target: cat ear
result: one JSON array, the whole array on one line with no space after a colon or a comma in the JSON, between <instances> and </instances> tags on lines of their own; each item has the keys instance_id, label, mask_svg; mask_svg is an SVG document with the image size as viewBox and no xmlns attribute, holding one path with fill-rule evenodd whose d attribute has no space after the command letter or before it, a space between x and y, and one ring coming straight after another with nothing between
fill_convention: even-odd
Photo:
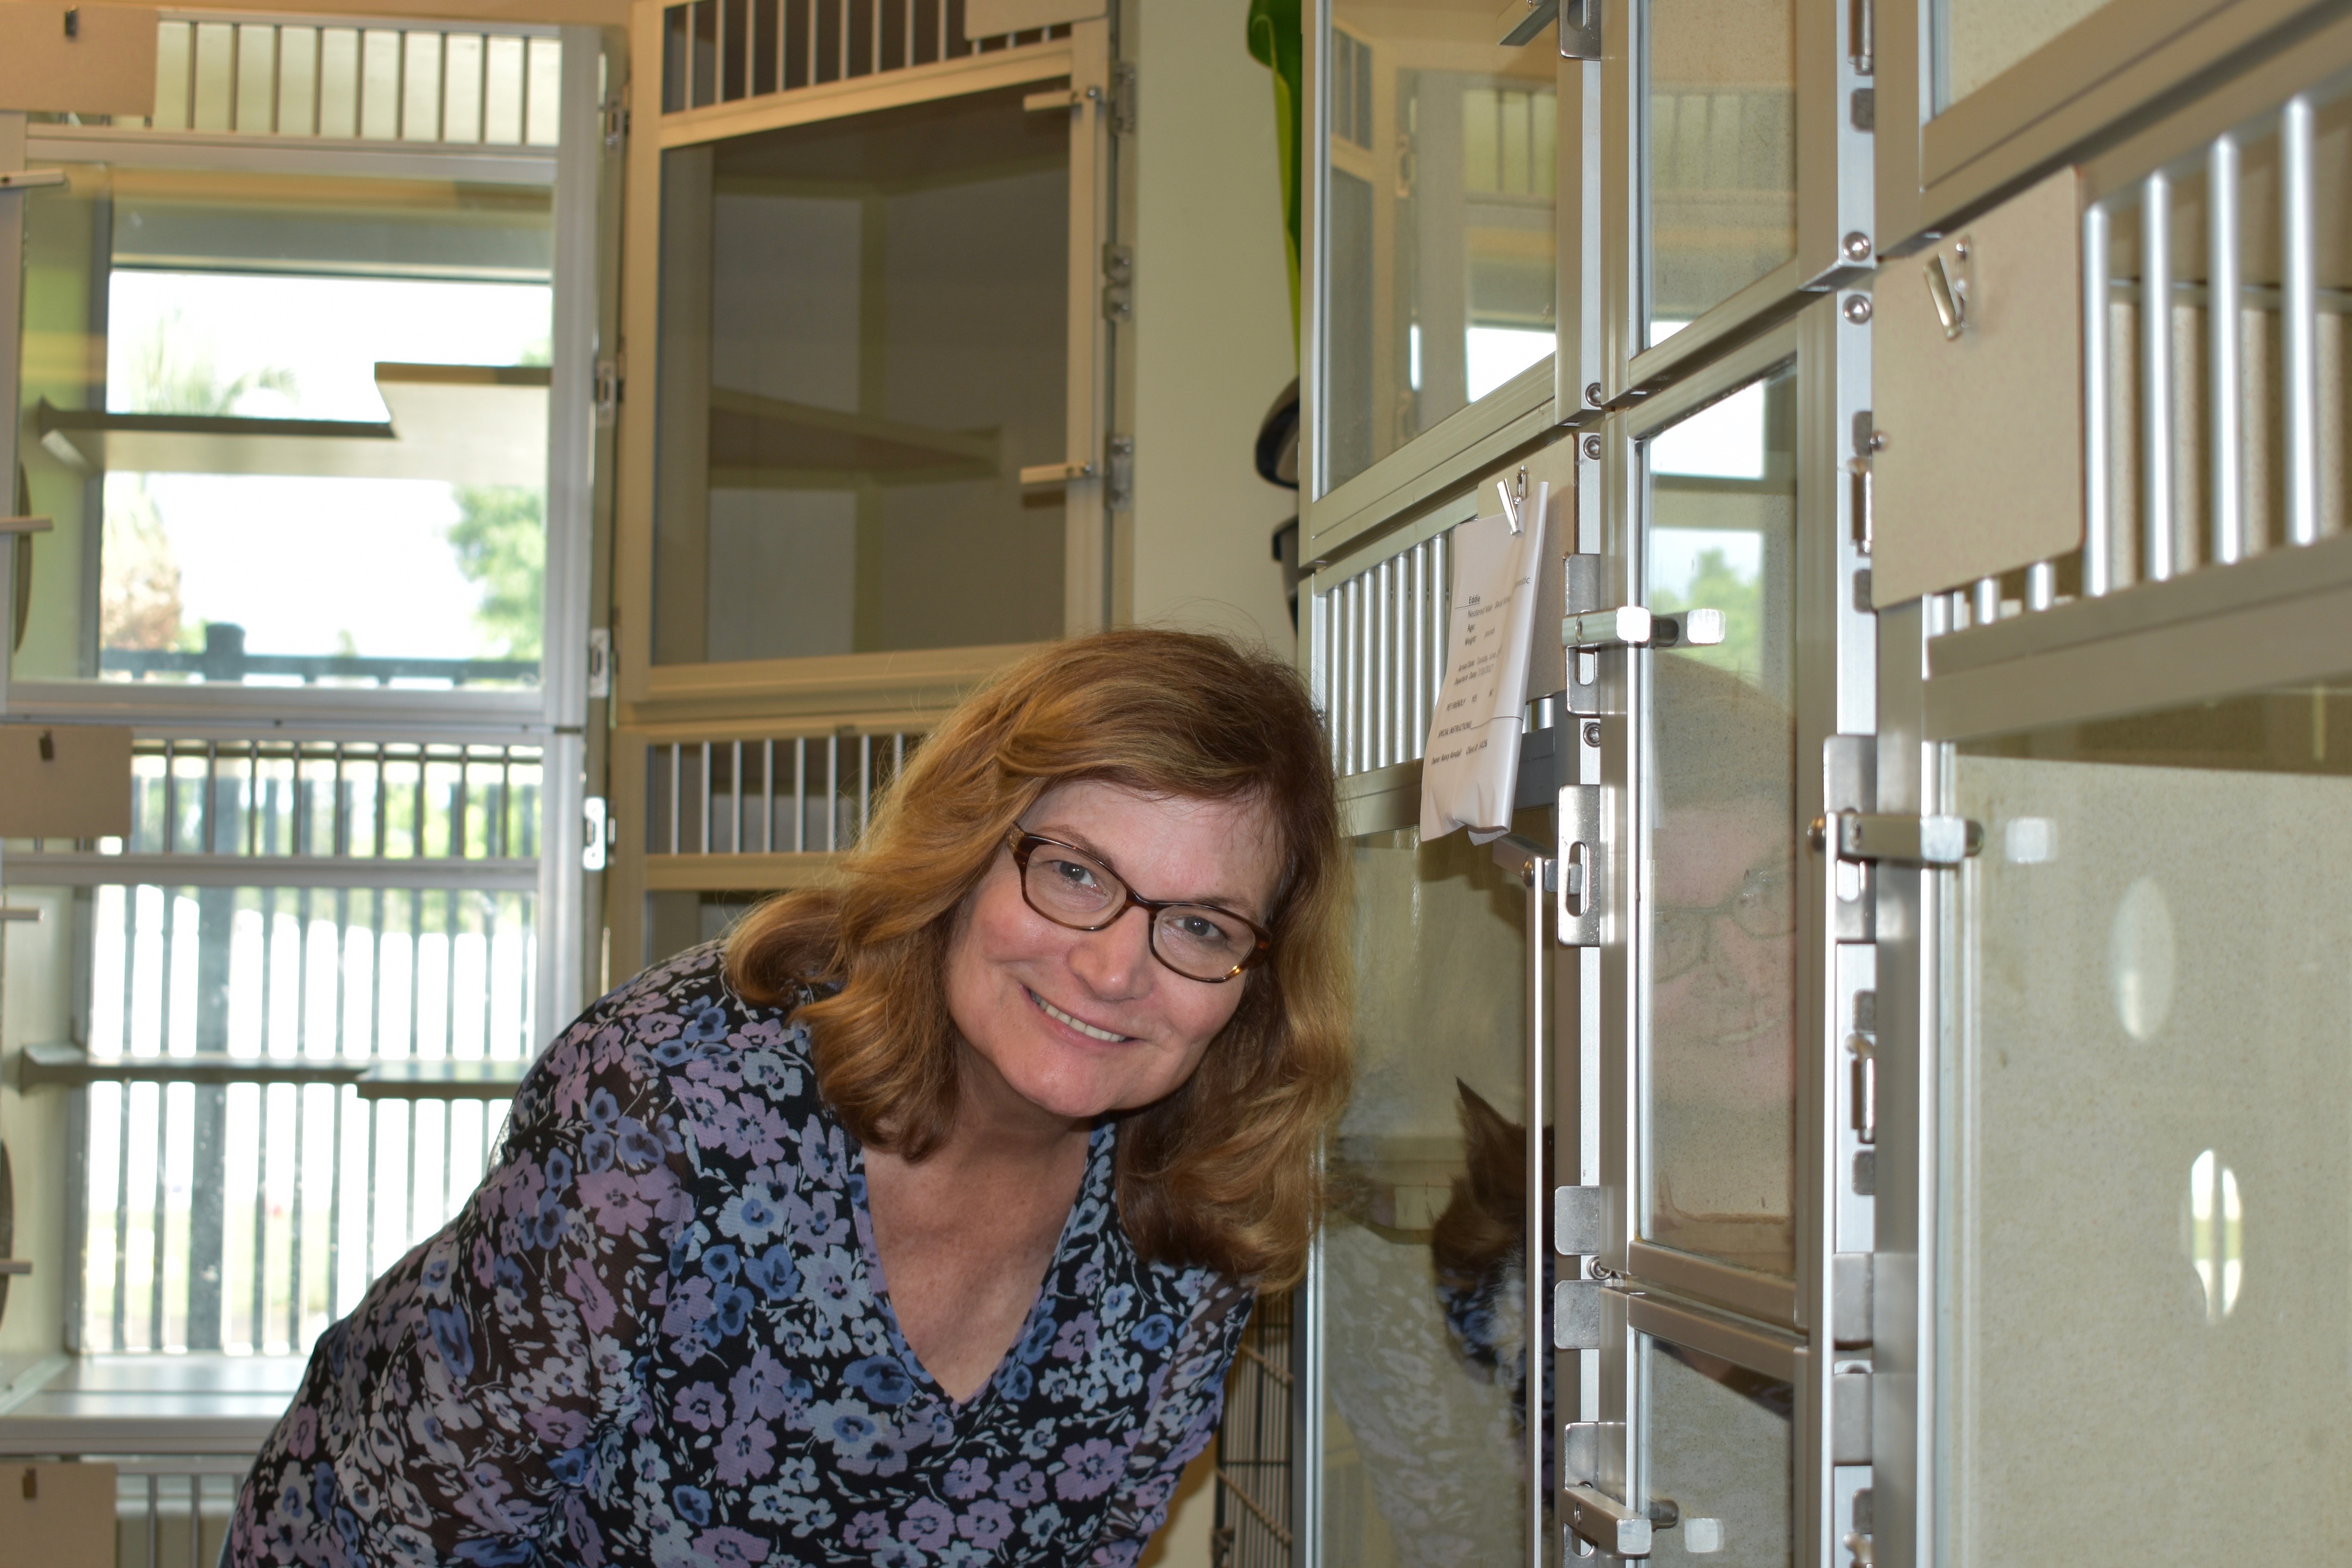
<instances>
[{"instance_id":1,"label":"cat ear","mask_svg":"<svg viewBox=\"0 0 2352 1568\"><path fill-rule=\"evenodd\" d=\"M1487 1100L1457 1077L1457 1089L1460 1102L1458 1110L1465 1138L1473 1147L1479 1146L1483 1140L1514 1140L1524 1136L1524 1129L1506 1118Z\"/></svg>"}]
</instances>

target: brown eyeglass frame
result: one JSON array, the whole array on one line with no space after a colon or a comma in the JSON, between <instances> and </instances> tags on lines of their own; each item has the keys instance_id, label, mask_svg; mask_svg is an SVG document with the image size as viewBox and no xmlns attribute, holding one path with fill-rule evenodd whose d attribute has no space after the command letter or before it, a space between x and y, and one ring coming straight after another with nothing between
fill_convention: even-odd
<instances>
[{"instance_id":1,"label":"brown eyeglass frame","mask_svg":"<svg viewBox=\"0 0 2352 1568\"><path fill-rule=\"evenodd\" d=\"M1099 855L1077 846L1029 832L1016 826L1008 834L1006 842L1014 860L1024 903L1042 918L1066 929L1087 931L1104 931L1117 922L1131 908L1140 908L1147 912L1147 946L1154 959L1181 977L1204 984L1223 984L1265 963L1274 946L1273 933L1235 911L1198 900L1154 900L1136 894L1125 877ZM1029 895L1026 880L1030 857L1039 846L1065 849L1099 866L1118 882L1126 899L1106 918L1097 924L1077 924L1038 908ZM1192 974L1177 968L1157 951L1157 913L1172 908L1197 908L1210 910L1245 925L1255 938L1256 948L1225 973L1213 978Z\"/></svg>"}]
</instances>

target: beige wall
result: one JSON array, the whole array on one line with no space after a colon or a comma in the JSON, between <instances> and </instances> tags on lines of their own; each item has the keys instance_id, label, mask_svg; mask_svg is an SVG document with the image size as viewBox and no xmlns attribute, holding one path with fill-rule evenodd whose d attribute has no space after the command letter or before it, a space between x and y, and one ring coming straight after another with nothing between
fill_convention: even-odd
<instances>
[{"instance_id":1,"label":"beige wall","mask_svg":"<svg viewBox=\"0 0 2352 1568\"><path fill-rule=\"evenodd\" d=\"M1294 513L1294 496L1257 479L1251 449L1262 414L1296 372L1269 73L1245 51L1245 5L1134 0L1126 10L1126 56L1139 64L1139 109L1129 231L1135 252L1132 389L1118 424L1136 436L1135 510L1129 518L1118 607L1133 620L1221 630L1288 651L1293 642L1279 569L1269 556L1271 531Z\"/></svg>"},{"instance_id":2,"label":"beige wall","mask_svg":"<svg viewBox=\"0 0 2352 1568\"><path fill-rule=\"evenodd\" d=\"M17 909L37 908L43 913L39 921L0 923L0 943L5 943L5 968L0 968L0 1142L5 1142L13 1172L16 1214L12 1256L35 1262L36 1273L10 1280L5 1309L0 1315L0 1388L26 1367L64 1348L64 1308L69 1252L62 1184L68 1101L67 1090L43 1087L26 1096L17 1090L19 1057L26 1044L65 1041L69 1032L73 902L69 890L9 887L2 902Z\"/></svg>"},{"instance_id":3,"label":"beige wall","mask_svg":"<svg viewBox=\"0 0 2352 1568\"><path fill-rule=\"evenodd\" d=\"M1188 1466L1171 1507L1168 1523L1152 1540L1137 1568L1210 1568L1213 1563L1212 1538L1214 1516L1213 1473L1214 1446Z\"/></svg>"},{"instance_id":4,"label":"beige wall","mask_svg":"<svg viewBox=\"0 0 2352 1568\"><path fill-rule=\"evenodd\" d=\"M1123 618L1220 631L1288 652L1293 641L1279 568L1270 556L1271 532L1295 512L1294 495L1264 483L1252 468L1253 441L1265 408L1296 372L1269 74L1245 51L1245 5L1134 0L1125 10L1125 56L1139 65L1139 110L1126 227L1135 252L1133 359L1118 426L1136 436L1135 509L1125 520L1118 604ZM1191 1468L1144 1568L1209 1568L1214 1503L1211 1450Z\"/></svg>"}]
</instances>

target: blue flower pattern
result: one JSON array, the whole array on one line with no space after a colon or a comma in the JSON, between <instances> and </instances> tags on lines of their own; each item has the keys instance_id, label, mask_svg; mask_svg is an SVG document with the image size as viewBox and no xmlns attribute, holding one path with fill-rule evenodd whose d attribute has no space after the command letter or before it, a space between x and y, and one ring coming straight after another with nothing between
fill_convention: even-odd
<instances>
[{"instance_id":1,"label":"blue flower pattern","mask_svg":"<svg viewBox=\"0 0 2352 1568\"><path fill-rule=\"evenodd\" d=\"M806 1035L783 1009L748 1006L724 985L717 947L693 949L603 999L541 1055L519 1092L501 1156L459 1215L379 1279L355 1310L320 1339L299 1393L242 1488L229 1555L236 1564L866 1564L870 1565L1132 1564L1218 1419L1223 1376L1254 1298L1244 1281L1138 1258L1116 1215L1114 1125L1094 1133L1084 1184L1028 1323L988 1385L961 1405L950 1400L908 1348L892 1315L864 1200L863 1153L816 1094Z\"/></svg>"}]
</instances>

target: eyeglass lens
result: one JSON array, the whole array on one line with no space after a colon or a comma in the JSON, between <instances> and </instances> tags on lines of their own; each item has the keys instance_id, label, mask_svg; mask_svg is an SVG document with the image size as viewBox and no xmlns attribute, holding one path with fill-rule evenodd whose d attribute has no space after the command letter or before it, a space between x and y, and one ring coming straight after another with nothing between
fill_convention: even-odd
<instances>
[{"instance_id":1,"label":"eyeglass lens","mask_svg":"<svg viewBox=\"0 0 2352 1568\"><path fill-rule=\"evenodd\" d=\"M1121 879L1087 856L1060 846L1039 842L1032 847L1024 875L1024 896L1036 911L1059 923L1081 929L1099 929L1123 911L1129 892ZM1153 952L1169 967L1192 979L1223 980L1255 952L1258 942L1248 926L1227 912L1204 904L1175 904L1152 911L1150 938Z\"/></svg>"}]
</instances>

